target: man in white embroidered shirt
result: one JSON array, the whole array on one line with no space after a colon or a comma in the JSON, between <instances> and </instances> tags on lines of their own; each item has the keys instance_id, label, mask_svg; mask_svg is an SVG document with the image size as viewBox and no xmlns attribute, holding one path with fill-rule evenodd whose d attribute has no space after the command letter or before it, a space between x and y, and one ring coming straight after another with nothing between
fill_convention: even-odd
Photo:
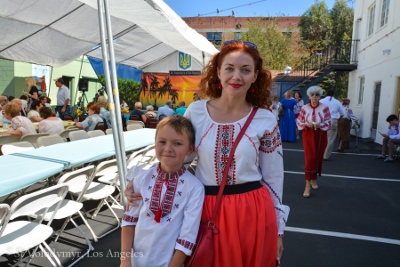
<instances>
[{"instance_id":1,"label":"man in white embroidered shirt","mask_svg":"<svg viewBox=\"0 0 400 267\"><path fill-rule=\"evenodd\" d=\"M345 111L342 105L334 96L334 90L330 88L327 92L327 96L324 98L320 100L320 102L328 106L330 111L331 119L331 128L327 133L328 139L328 143L327 145L323 156L324 160L328 160L330 158L332 151L333 146L337 135L337 132L338 120L340 117L345 115Z\"/></svg>"},{"instance_id":2,"label":"man in white embroidered shirt","mask_svg":"<svg viewBox=\"0 0 400 267\"><path fill-rule=\"evenodd\" d=\"M395 145L400 145L400 124L398 118L395 114L391 114L393 115L388 116L386 120L389 124L389 126L387 132L388 133L384 133L378 132L384 137L382 145L382 151L381 155L376 158L379 159L383 159L382 163L393 163L394 161L393 157L395 150ZM388 150L388 156L386 159L386 154Z\"/></svg>"}]
</instances>

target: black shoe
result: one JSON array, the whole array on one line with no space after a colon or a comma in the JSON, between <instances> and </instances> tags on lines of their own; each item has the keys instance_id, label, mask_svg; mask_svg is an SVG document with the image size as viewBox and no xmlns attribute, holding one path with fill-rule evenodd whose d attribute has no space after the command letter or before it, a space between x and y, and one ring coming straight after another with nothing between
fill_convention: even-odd
<instances>
[{"instance_id":1,"label":"black shoe","mask_svg":"<svg viewBox=\"0 0 400 267\"><path fill-rule=\"evenodd\" d=\"M393 164L394 162L394 160L392 159L387 158L381 162L384 163L389 163Z\"/></svg>"},{"instance_id":2,"label":"black shoe","mask_svg":"<svg viewBox=\"0 0 400 267\"><path fill-rule=\"evenodd\" d=\"M380 154L377 158L376 156L376 159L385 159L387 158L381 155Z\"/></svg>"}]
</instances>

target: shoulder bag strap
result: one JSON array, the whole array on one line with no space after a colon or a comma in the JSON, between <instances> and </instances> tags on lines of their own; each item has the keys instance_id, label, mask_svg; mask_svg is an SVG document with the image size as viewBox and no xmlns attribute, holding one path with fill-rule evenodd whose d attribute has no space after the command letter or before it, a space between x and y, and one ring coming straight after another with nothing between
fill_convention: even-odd
<instances>
[{"instance_id":1,"label":"shoulder bag strap","mask_svg":"<svg viewBox=\"0 0 400 267\"><path fill-rule=\"evenodd\" d=\"M229 157L226 165L225 166L223 177L221 181L221 184L219 190L217 199L212 215L209 225L215 227L215 220L216 216L221 204L223 191L226 184L228 174L230 166L231 163L233 159L234 153L238 144L240 141L258 109L257 107L254 107L250 115L246 121L243 127L239 133L232 148L231 149Z\"/></svg>"}]
</instances>

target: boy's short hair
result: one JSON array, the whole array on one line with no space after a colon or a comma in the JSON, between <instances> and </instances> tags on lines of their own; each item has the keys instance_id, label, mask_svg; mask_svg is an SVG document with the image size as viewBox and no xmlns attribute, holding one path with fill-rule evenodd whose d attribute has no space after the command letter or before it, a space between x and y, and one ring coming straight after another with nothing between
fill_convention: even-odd
<instances>
[{"instance_id":1,"label":"boy's short hair","mask_svg":"<svg viewBox=\"0 0 400 267\"><path fill-rule=\"evenodd\" d=\"M398 117L394 114L392 114L388 116L386 120L388 122L390 122L394 120L398 120Z\"/></svg>"},{"instance_id":2,"label":"boy's short hair","mask_svg":"<svg viewBox=\"0 0 400 267\"><path fill-rule=\"evenodd\" d=\"M163 119L157 124L156 131L156 137L159 130L160 129L166 125L168 125L172 127L177 133L181 134L185 131L189 139L190 144L193 145L195 144L195 134L193 126L190 120L180 115L176 115L174 116L169 116Z\"/></svg>"}]
</instances>

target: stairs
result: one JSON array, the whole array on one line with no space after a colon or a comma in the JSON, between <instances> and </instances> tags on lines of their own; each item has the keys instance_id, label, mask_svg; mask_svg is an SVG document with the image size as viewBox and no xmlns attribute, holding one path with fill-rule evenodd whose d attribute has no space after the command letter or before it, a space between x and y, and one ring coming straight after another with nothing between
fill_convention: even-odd
<instances>
[{"instance_id":1,"label":"stairs","mask_svg":"<svg viewBox=\"0 0 400 267\"><path fill-rule=\"evenodd\" d=\"M280 92L280 98L287 90L300 91L304 94L309 87L323 82L323 78L328 74L334 71L352 71L357 69L357 53L353 53L354 58L351 58L351 51L357 51L357 47L359 40L352 40L352 41L338 45L334 45L327 47L320 52L312 55L299 66L293 69L293 70L289 75L279 76L273 81L276 83L280 81L282 90Z\"/></svg>"}]
</instances>

